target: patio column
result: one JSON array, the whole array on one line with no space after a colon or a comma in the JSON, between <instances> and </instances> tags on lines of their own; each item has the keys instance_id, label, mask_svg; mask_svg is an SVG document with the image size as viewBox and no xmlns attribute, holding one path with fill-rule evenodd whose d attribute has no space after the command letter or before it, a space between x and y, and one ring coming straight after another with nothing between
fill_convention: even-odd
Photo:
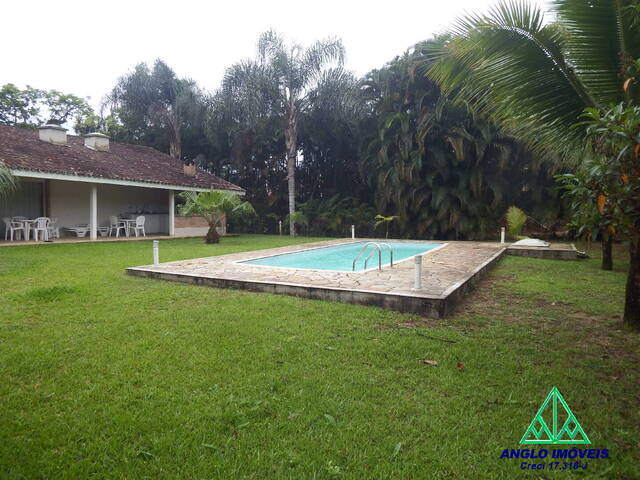
<instances>
[{"instance_id":1,"label":"patio column","mask_svg":"<svg viewBox=\"0 0 640 480\"><path fill-rule=\"evenodd\" d=\"M175 236L175 194L174 190L169 190L169 211L168 209L169 215L169 236Z\"/></svg>"},{"instance_id":2,"label":"patio column","mask_svg":"<svg viewBox=\"0 0 640 480\"><path fill-rule=\"evenodd\" d=\"M92 184L90 188L90 237L93 241L97 239L97 185Z\"/></svg>"}]
</instances>

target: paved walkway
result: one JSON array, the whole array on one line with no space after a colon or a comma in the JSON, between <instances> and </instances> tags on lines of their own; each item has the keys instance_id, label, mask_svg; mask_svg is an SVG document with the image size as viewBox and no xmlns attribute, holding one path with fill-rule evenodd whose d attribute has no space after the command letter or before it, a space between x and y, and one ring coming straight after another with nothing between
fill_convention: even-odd
<instances>
[{"instance_id":1,"label":"paved walkway","mask_svg":"<svg viewBox=\"0 0 640 480\"><path fill-rule=\"evenodd\" d=\"M88 237L84 237L80 238L76 237L65 237L49 242L38 241L38 242L32 240L26 241L19 240L15 241L8 241L0 240L0 247L24 246L33 245L64 244L89 243L94 242L117 242L162 240L203 237L202 235L194 236L170 236L165 234L163 235L150 235L137 237L133 236L128 237L124 236L120 237L105 237L99 236L97 239L93 240Z\"/></svg>"}]
</instances>

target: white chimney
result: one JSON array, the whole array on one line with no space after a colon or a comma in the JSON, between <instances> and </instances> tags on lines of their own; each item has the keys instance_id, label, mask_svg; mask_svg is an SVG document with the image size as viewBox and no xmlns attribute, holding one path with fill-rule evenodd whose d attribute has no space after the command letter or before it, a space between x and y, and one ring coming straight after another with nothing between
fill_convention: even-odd
<instances>
[{"instance_id":1,"label":"white chimney","mask_svg":"<svg viewBox=\"0 0 640 480\"><path fill-rule=\"evenodd\" d=\"M85 135L84 136L84 143L86 147L97 151L108 152L109 150L109 137L101 133L90 133Z\"/></svg>"},{"instance_id":2,"label":"white chimney","mask_svg":"<svg viewBox=\"0 0 640 480\"><path fill-rule=\"evenodd\" d=\"M183 166L183 171L185 175L190 176L196 176L197 169L195 164L186 164L186 162Z\"/></svg>"},{"instance_id":3,"label":"white chimney","mask_svg":"<svg viewBox=\"0 0 640 480\"><path fill-rule=\"evenodd\" d=\"M66 129L58 125L54 124L46 124L46 125L39 127L39 139L46 142L54 144L63 145L67 144L67 138Z\"/></svg>"}]
</instances>

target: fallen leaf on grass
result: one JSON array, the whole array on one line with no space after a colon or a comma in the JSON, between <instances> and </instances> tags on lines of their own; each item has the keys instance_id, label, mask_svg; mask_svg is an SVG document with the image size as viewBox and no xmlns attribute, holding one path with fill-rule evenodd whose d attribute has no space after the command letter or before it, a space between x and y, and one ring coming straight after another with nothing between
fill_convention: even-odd
<instances>
[{"instance_id":1,"label":"fallen leaf on grass","mask_svg":"<svg viewBox=\"0 0 640 480\"><path fill-rule=\"evenodd\" d=\"M432 366L438 366L438 362L434 360L430 360L424 359L420 361L423 363Z\"/></svg>"},{"instance_id":2,"label":"fallen leaf on grass","mask_svg":"<svg viewBox=\"0 0 640 480\"><path fill-rule=\"evenodd\" d=\"M395 458L399 453L402 447L402 442L398 442L395 447L392 456L392 458Z\"/></svg>"},{"instance_id":3,"label":"fallen leaf on grass","mask_svg":"<svg viewBox=\"0 0 640 480\"><path fill-rule=\"evenodd\" d=\"M456 368L461 371L464 370L465 366L466 365L462 362L457 362Z\"/></svg>"}]
</instances>

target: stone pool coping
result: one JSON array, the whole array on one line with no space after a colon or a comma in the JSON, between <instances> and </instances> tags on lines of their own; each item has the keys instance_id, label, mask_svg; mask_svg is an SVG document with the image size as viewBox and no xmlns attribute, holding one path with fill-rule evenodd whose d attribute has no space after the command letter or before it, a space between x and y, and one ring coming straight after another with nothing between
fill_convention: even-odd
<instances>
[{"instance_id":1,"label":"stone pool coping","mask_svg":"<svg viewBox=\"0 0 640 480\"><path fill-rule=\"evenodd\" d=\"M507 254L509 255L543 259L566 260L579 260L579 253L574 244L560 243L552 243L547 247L518 246L510 245L507 249Z\"/></svg>"},{"instance_id":2,"label":"stone pool coping","mask_svg":"<svg viewBox=\"0 0 640 480\"><path fill-rule=\"evenodd\" d=\"M373 241L381 239L337 239L268 249L128 268L126 272L131 275L219 288L231 288L266 293L291 295L305 298L334 301L381 307L397 311L416 313L424 316L440 318L450 315L456 305L477 283L486 271L494 265L506 252L507 245L485 242L448 242L440 249L435 249L423 254L423 290L412 291L414 270L413 262L400 262L392 268L386 267L381 270L368 271L364 276L360 273L294 269L237 263L240 261L350 242Z\"/></svg>"}]
</instances>

